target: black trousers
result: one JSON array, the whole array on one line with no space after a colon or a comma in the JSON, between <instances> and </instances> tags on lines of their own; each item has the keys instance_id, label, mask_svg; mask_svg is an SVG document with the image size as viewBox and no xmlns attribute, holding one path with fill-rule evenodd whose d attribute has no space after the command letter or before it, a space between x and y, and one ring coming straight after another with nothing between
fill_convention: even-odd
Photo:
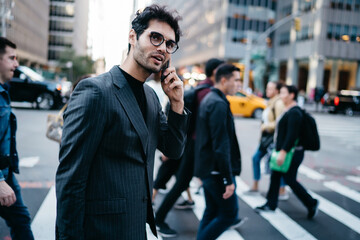
<instances>
[{"instance_id":1,"label":"black trousers","mask_svg":"<svg viewBox=\"0 0 360 240\"><path fill-rule=\"evenodd\" d=\"M178 170L176 174L176 181L173 187L166 196L160 206L156 214L156 223L160 223L164 222L167 215L183 191L187 189L191 180L193 176L194 166L194 140L188 139L183 156L180 160L180 165Z\"/></svg>"},{"instance_id":2,"label":"black trousers","mask_svg":"<svg viewBox=\"0 0 360 240\"><path fill-rule=\"evenodd\" d=\"M158 171L156 179L155 179L153 188L157 190L160 189L166 189L166 185L167 183L174 174L175 174L178 169L180 162L180 160L178 159L167 159L169 160L163 162L159 168Z\"/></svg>"},{"instance_id":3,"label":"black trousers","mask_svg":"<svg viewBox=\"0 0 360 240\"><path fill-rule=\"evenodd\" d=\"M314 206L317 202L308 193L304 187L297 181L297 172L299 167L303 160L304 156L304 150L296 150L295 152L290 166L288 172L284 173L276 171L272 171L270 185L267 195L267 204L272 210L277 208L279 191L280 183L280 179L282 175L284 177L285 181L292 190L297 197L308 209Z\"/></svg>"}]
</instances>

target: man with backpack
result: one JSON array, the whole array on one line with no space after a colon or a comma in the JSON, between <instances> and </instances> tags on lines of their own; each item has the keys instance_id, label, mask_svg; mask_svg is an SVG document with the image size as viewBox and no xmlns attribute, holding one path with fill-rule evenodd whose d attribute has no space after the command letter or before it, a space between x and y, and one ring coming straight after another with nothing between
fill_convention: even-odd
<instances>
[{"instance_id":1,"label":"man with backpack","mask_svg":"<svg viewBox=\"0 0 360 240\"><path fill-rule=\"evenodd\" d=\"M176 182L163 201L156 213L156 223L159 234L165 237L174 237L177 235L176 231L172 229L166 224L165 219L168 213L183 191L187 189L193 176L194 160L195 130L197 111L197 109L201 101L210 91L210 87L214 85L215 79L215 73L216 69L223 61L216 59L211 59L206 63L205 72L207 76L206 80L198 86L185 92L184 95L184 101L185 107L191 111L192 115L190 121L186 146L182 158L178 160L180 164L176 174Z\"/></svg>"}]
</instances>

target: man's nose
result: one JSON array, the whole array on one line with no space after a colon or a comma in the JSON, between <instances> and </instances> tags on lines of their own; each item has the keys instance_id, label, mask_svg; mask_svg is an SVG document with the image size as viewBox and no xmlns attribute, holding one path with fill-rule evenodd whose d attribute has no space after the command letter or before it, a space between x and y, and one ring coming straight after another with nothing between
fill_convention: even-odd
<instances>
[{"instance_id":1,"label":"man's nose","mask_svg":"<svg viewBox=\"0 0 360 240\"><path fill-rule=\"evenodd\" d=\"M16 60L15 59L15 63L16 69L19 65L19 62Z\"/></svg>"},{"instance_id":2,"label":"man's nose","mask_svg":"<svg viewBox=\"0 0 360 240\"><path fill-rule=\"evenodd\" d=\"M165 53L166 51L166 42L165 40L162 44L157 47L157 50Z\"/></svg>"}]
</instances>

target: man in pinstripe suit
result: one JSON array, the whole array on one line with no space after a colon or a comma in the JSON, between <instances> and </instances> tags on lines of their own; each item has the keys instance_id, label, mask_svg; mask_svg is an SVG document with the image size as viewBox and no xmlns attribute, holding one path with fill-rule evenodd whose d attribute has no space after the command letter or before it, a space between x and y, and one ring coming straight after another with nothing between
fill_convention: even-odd
<instances>
[{"instance_id":1,"label":"man in pinstripe suit","mask_svg":"<svg viewBox=\"0 0 360 240\"><path fill-rule=\"evenodd\" d=\"M146 239L145 226L148 222L155 236L156 234L151 199L153 179L154 154L156 147L171 158L179 158L183 152L188 119L183 100L183 83L176 74L175 68L170 67L163 71L165 78L161 85L170 100L171 108L167 121L155 92L151 88L143 84L148 76L154 72L159 72L175 51L181 34L178 23L179 17L165 8L153 5L138 13L132 23L132 28L129 34L129 53L122 66L115 66L108 72L99 76L81 81L73 93L64 116L64 127L60 151L60 163L56 175L57 217L57 228L56 235L58 239L102 239L121 240Z\"/></svg>"}]
</instances>

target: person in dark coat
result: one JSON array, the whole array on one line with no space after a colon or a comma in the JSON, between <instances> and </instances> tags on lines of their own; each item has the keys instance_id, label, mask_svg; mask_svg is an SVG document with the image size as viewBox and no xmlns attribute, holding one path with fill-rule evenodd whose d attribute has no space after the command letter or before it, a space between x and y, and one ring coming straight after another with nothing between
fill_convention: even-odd
<instances>
[{"instance_id":1,"label":"person in dark coat","mask_svg":"<svg viewBox=\"0 0 360 240\"><path fill-rule=\"evenodd\" d=\"M238 201L235 192L235 176L240 174L241 168L241 158L239 146L236 135L234 121L226 95L234 95L238 88L237 86L240 81L240 70L231 64L223 64L218 67L216 72L215 79L216 82L210 93L207 94L201 103L198 112L196 130L195 155L195 175L202 180L206 205L204 213L198 229L197 240L214 240L237 221L241 224L242 220L238 218Z\"/></svg>"},{"instance_id":2,"label":"person in dark coat","mask_svg":"<svg viewBox=\"0 0 360 240\"><path fill-rule=\"evenodd\" d=\"M308 211L307 219L312 219L317 214L319 202L318 200L313 198L300 183L296 180L298 169L304 158L304 150L300 143L300 138L301 125L303 117L303 114L296 101L298 92L295 86L286 85L281 88L280 92L280 96L285 106L284 114L280 119L276 127L276 151L280 151L280 152L277 158L277 163L280 167L284 162L286 154L295 146L295 151L290 164L289 170L285 173L274 170L272 171L270 184L267 196L267 201L263 206L256 207L255 211L274 211L277 207L280 182L282 176L294 193L304 205Z\"/></svg>"},{"instance_id":3,"label":"person in dark coat","mask_svg":"<svg viewBox=\"0 0 360 240\"><path fill-rule=\"evenodd\" d=\"M177 75L174 66L162 70L165 77L162 83L163 90L169 98L171 107L168 118L164 114L156 94L151 87L143 84L150 73L159 72L177 49L181 33L178 23L179 18L175 13L157 5L151 5L142 11L138 11L129 34L129 52L123 64L114 67L108 72L96 77L82 80L74 91L64 115L64 125L59 158L60 162L56 175L57 214L56 223L58 239L99 239L146 240L146 222L150 225L153 234L157 236L151 202L153 179L154 156L156 147L169 157L178 158L183 154L186 137L189 113L184 107L183 96L183 83Z\"/></svg>"}]
</instances>

